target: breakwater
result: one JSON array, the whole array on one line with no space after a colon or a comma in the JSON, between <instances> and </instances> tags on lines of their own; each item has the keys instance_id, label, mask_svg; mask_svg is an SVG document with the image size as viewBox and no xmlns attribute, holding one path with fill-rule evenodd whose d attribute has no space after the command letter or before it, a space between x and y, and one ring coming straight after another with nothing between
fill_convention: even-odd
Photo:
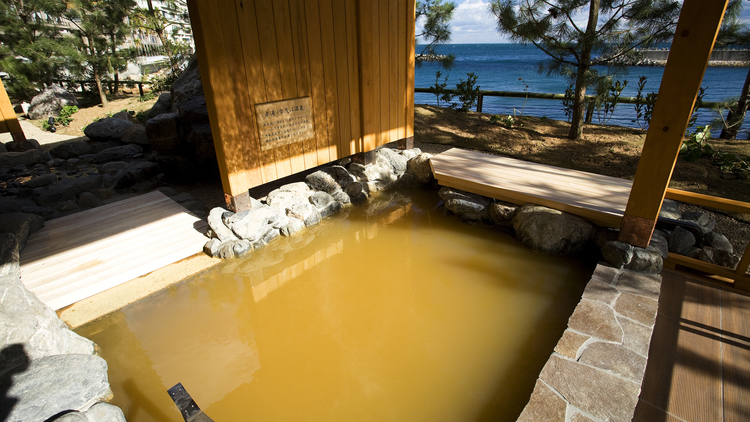
<instances>
[{"instance_id":1,"label":"breakwater","mask_svg":"<svg viewBox=\"0 0 750 422\"><path fill-rule=\"evenodd\" d=\"M750 61L750 50L714 50L709 61L709 66L747 66ZM631 65L660 66L664 66L669 54L669 49L655 49L653 50L639 50L639 54L640 58Z\"/></svg>"}]
</instances>

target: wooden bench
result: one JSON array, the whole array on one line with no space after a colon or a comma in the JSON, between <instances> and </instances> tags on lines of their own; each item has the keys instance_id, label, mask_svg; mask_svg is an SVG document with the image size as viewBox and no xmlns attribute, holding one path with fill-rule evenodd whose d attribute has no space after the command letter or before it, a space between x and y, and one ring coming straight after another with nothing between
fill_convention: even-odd
<instances>
[{"instance_id":1,"label":"wooden bench","mask_svg":"<svg viewBox=\"0 0 750 422\"><path fill-rule=\"evenodd\" d=\"M540 164L473 151L454 148L431 158L430 163L434 174L440 185L462 190L520 205L531 203L549 207L580 216L600 226L619 228L624 214L633 181Z\"/></svg>"}]
</instances>

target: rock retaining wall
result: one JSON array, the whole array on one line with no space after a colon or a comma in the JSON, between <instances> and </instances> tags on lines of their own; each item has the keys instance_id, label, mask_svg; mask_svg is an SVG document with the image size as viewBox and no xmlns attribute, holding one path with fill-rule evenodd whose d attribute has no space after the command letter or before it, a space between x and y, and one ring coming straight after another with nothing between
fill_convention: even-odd
<instances>
[{"instance_id":1,"label":"rock retaining wall","mask_svg":"<svg viewBox=\"0 0 750 422\"><path fill-rule=\"evenodd\" d=\"M24 218L29 215L21 215L17 217L20 227L15 233L0 233L0 391L5 392L0 399L0 421L65 421L69 420L104 421L126 421L120 408L104 403L113 397L108 382L107 364L102 358L96 355L94 343L72 332L57 316L53 310L44 304L22 284L20 274L20 250L28 235L42 225L38 222Z\"/></svg>"},{"instance_id":2,"label":"rock retaining wall","mask_svg":"<svg viewBox=\"0 0 750 422\"><path fill-rule=\"evenodd\" d=\"M613 268L604 264L599 264L587 285L581 300L569 320L567 328L540 374L531 397L518 420L523 422L550 421L630 421L636 407L646 366L650 341L655 322L661 283L661 276Z\"/></svg>"}]
</instances>

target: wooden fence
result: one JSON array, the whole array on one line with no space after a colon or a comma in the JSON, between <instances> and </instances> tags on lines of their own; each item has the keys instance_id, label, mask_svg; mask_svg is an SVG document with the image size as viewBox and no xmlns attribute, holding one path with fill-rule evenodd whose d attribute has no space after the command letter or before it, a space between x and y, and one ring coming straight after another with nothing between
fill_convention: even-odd
<instances>
[{"instance_id":1,"label":"wooden fence","mask_svg":"<svg viewBox=\"0 0 750 422\"><path fill-rule=\"evenodd\" d=\"M386 143L413 137L414 19L415 3L411 0L228 0L209 2L190 0L188 4L223 185L229 206L238 209L247 207L245 200L249 188L354 154L366 152ZM312 137L264 150L256 117L256 105L309 97L311 106Z\"/></svg>"}]
</instances>

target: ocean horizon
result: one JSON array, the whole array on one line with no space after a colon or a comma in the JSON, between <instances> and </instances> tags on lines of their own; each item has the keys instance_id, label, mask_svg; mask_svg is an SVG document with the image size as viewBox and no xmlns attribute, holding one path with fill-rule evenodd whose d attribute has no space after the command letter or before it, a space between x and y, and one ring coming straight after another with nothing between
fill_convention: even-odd
<instances>
[{"instance_id":1,"label":"ocean horizon","mask_svg":"<svg viewBox=\"0 0 750 422\"><path fill-rule=\"evenodd\" d=\"M477 43L473 44L445 44L436 47L437 54L456 54L456 59L451 70L443 69L440 64L427 62L415 68L415 87L428 88L436 83L436 71L442 72L440 83L448 76L447 88L454 88L460 80L467 80L467 73L474 73L477 77L477 84L481 90L492 90L509 91L564 94L569 83L567 78L560 75L548 75L538 72L539 64L548 56L533 45L523 45L511 43ZM561 101L517 98L484 97L483 112L502 115L521 114L566 121ZM748 71L747 67L712 67L707 68L702 85L706 90L704 101L722 101L739 96ZM636 96L639 77L644 76L648 79L643 94L658 91L664 71L662 66L627 66L623 74L614 77L614 80L629 81L621 96ZM613 116L606 124L630 127L640 127L635 121L636 113L632 104L619 104ZM707 109L700 109L696 126L710 124L720 116L717 112ZM435 94L415 93L415 104L437 105ZM739 138L746 138L750 123L746 120L742 128L744 132ZM606 66L596 66L597 70L601 73L608 71ZM595 113L592 123L603 123ZM586 94L594 94L589 88ZM718 128L713 133L718 136Z\"/></svg>"}]
</instances>

